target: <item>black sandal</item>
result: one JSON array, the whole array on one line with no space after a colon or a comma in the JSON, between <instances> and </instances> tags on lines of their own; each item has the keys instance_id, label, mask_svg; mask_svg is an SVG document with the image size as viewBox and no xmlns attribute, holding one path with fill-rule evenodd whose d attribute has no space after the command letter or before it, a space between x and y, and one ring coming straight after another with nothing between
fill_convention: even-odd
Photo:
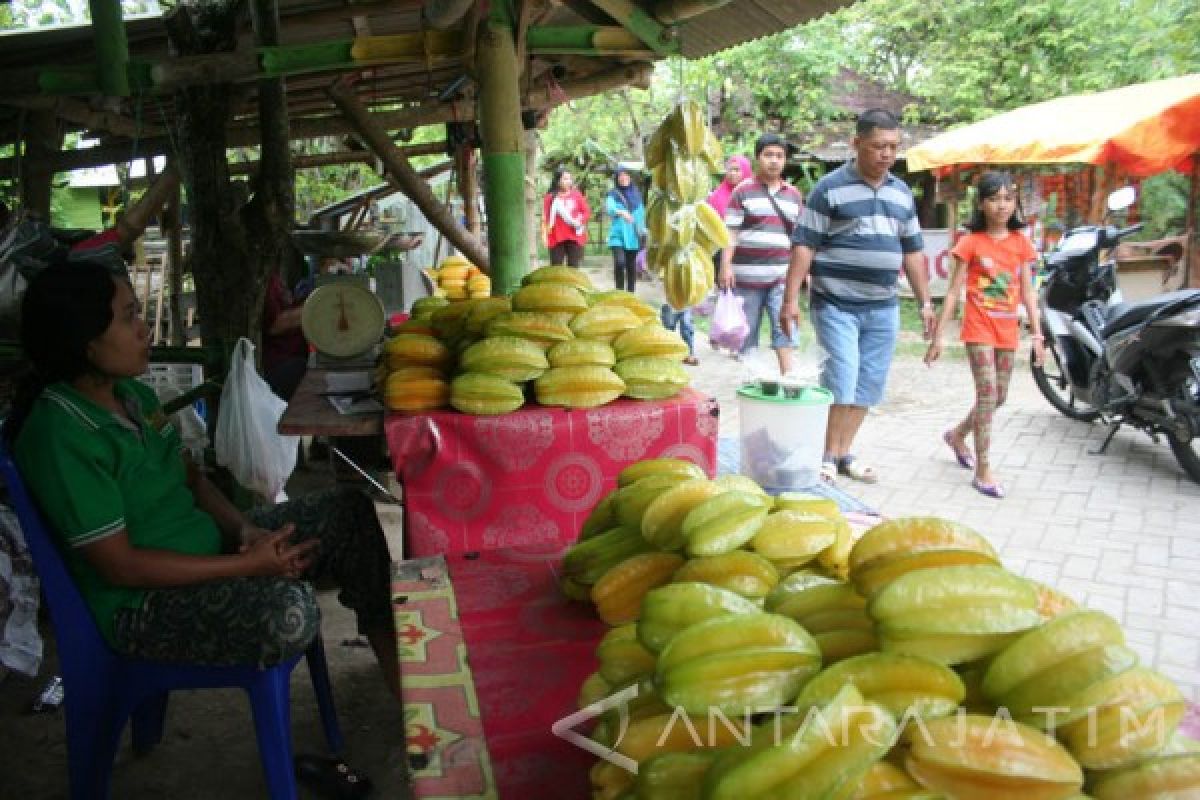
<instances>
[{"instance_id":1,"label":"black sandal","mask_svg":"<svg viewBox=\"0 0 1200 800\"><path fill-rule=\"evenodd\" d=\"M308 754L294 756L294 763L297 779L321 795L336 800L358 800L369 796L373 787L369 778L355 771L337 756L320 756Z\"/></svg>"}]
</instances>

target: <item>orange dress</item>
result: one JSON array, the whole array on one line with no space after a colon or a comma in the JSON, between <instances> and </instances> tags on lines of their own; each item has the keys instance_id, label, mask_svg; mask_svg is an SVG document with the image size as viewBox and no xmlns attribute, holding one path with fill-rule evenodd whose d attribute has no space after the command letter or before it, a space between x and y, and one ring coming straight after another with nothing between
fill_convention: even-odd
<instances>
[{"instance_id":1,"label":"orange dress","mask_svg":"<svg viewBox=\"0 0 1200 800\"><path fill-rule=\"evenodd\" d=\"M1037 259L1037 254L1028 238L1020 231L1011 231L1005 238L998 240L983 232L970 233L960 238L951 251L952 255L962 260L966 266L966 296L962 324L962 339L964 343L990 345L998 349L1016 350L1019 338L1019 322L1018 307L1021 297L1021 283L1025 273Z\"/></svg>"}]
</instances>

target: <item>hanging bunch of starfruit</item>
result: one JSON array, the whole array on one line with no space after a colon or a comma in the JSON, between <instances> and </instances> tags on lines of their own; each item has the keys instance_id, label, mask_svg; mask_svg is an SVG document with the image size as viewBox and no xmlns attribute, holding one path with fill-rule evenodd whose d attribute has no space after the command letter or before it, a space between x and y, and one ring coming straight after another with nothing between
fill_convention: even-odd
<instances>
[{"instance_id":1,"label":"hanging bunch of starfruit","mask_svg":"<svg viewBox=\"0 0 1200 800\"><path fill-rule=\"evenodd\" d=\"M723 155L720 143L707 127L702 107L693 101L684 101L669 114L649 141L646 150L646 164L652 171L652 185L646 208L648 233L647 266L663 280L668 303L678 311L697 304L712 290L714 281L713 252L731 245L730 238L721 216L705 201L711 187L712 174L723 172Z\"/></svg>"}]
</instances>

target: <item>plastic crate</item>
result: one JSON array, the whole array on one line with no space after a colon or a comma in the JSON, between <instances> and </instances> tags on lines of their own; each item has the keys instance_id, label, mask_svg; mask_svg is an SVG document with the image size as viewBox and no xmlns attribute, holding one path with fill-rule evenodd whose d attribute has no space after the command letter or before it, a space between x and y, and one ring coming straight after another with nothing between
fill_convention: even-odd
<instances>
[{"instance_id":1,"label":"plastic crate","mask_svg":"<svg viewBox=\"0 0 1200 800\"><path fill-rule=\"evenodd\" d=\"M147 372L137 379L154 389L162 400L164 389L173 389L182 395L204 382L203 366L197 364L177 363L151 363ZM193 404L203 420L207 421L206 404L202 397Z\"/></svg>"}]
</instances>

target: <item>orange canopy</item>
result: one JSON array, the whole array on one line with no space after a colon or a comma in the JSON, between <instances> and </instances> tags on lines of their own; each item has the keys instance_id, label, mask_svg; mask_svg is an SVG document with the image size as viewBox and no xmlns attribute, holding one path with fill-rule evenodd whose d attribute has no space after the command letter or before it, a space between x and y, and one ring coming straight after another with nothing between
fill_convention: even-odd
<instances>
[{"instance_id":1,"label":"orange canopy","mask_svg":"<svg viewBox=\"0 0 1200 800\"><path fill-rule=\"evenodd\" d=\"M931 170L963 164L1042 164L1065 163L1116 164L1128 175L1147 176L1173 168L1188 171L1189 158L1200 151L1200 73L1136 85L1094 94L1069 96L1024 107L939 135L907 151L908 170Z\"/></svg>"}]
</instances>

